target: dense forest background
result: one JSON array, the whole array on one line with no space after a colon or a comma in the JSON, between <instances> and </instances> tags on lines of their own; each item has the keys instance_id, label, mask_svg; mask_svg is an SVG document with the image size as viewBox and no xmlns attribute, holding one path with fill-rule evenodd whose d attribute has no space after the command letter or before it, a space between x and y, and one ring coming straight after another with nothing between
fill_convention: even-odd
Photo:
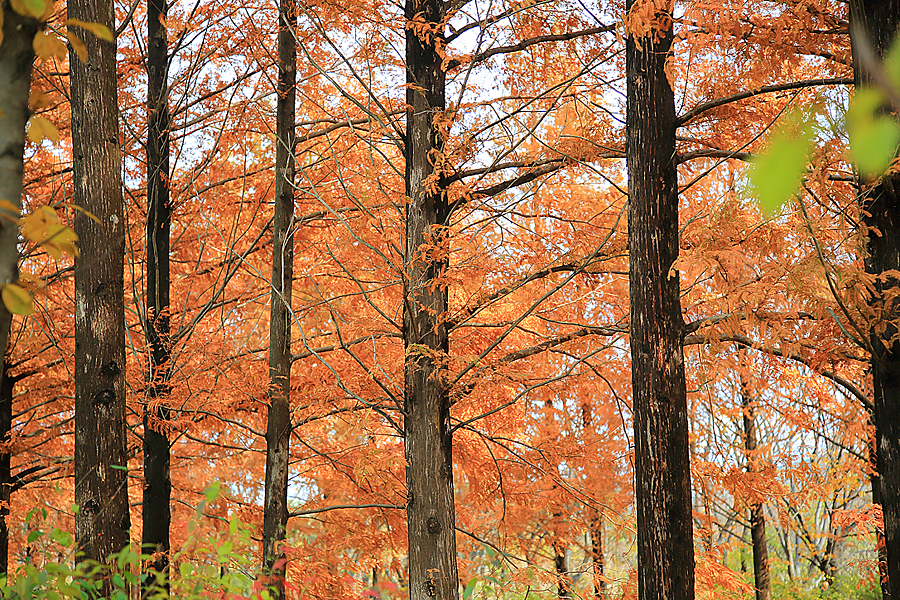
<instances>
[{"instance_id":1,"label":"dense forest background","mask_svg":"<svg viewBox=\"0 0 900 600\"><path fill-rule=\"evenodd\" d=\"M251 597L262 593L291 598L696 598L900 597L900 353L897 318L900 229L896 167L899 60L888 53L900 16L897 2L808 0L750 1L439 0L274 2L5 0L0 5L0 340L6 348L0 390L0 563L9 578L87 598L87 581L54 571L79 557L100 561L130 545L144 551L95 576L101 595L171 592L172 596Z\"/></svg>"}]
</instances>

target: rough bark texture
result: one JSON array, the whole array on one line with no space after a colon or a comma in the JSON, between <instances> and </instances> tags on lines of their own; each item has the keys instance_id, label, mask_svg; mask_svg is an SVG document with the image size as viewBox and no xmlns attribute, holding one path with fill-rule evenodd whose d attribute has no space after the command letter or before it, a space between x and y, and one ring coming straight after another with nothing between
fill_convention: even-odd
<instances>
[{"instance_id":1,"label":"rough bark texture","mask_svg":"<svg viewBox=\"0 0 900 600\"><path fill-rule=\"evenodd\" d=\"M148 0L148 54L147 59L148 81L148 102L147 175L148 208L146 236L146 278L147 338L150 344L150 366L147 405L143 414L144 484L142 510L143 519L142 546L144 552L153 554L153 559L147 567L159 573L164 572L169 563L171 508L170 446L165 427L171 415L168 404L170 360L169 337L170 263L169 259L171 212L169 185L169 133L170 125L167 84L167 32L163 24L167 13L166 0ZM155 578L146 578L145 593L155 582Z\"/></svg>"},{"instance_id":2,"label":"rough bark texture","mask_svg":"<svg viewBox=\"0 0 900 600\"><path fill-rule=\"evenodd\" d=\"M770 572L768 562L768 553L766 537L766 524L762 503L756 503L750 506L750 516L756 600L771 600ZM743 420L745 439L745 447L747 454L747 472L755 472L759 470L757 455L757 436L755 420L755 414L751 397L746 392L742 396Z\"/></svg>"},{"instance_id":3,"label":"rough bark texture","mask_svg":"<svg viewBox=\"0 0 900 600\"><path fill-rule=\"evenodd\" d=\"M129 543L130 519L127 486L125 424L124 229L124 205L122 188L118 122L115 43L101 41L90 33L79 31L87 48L88 60L83 64L70 49L70 62L74 191L73 202L96 217L96 221L79 211L75 215L74 228L79 239L80 255L75 262L75 499L80 508L76 516L76 540L84 558L102 562ZM71 0L68 5L68 17L101 24L115 30L112 0Z\"/></svg>"},{"instance_id":4,"label":"rough bark texture","mask_svg":"<svg viewBox=\"0 0 900 600\"><path fill-rule=\"evenodd\" d=\"M8 2L1 2L0 7L3 11L2 38L0 45L0 136L0 199L10 202L15 208L14 213L0 208L0 286L18 280L18 227L17 222L21 208L26 124L30 115L28 106L32 67L34 59L33 39L38 29L38 23L35 19L24 17L13 11ZM0 357L5 357L11 325L11 315L0 301Z\"/></svg>"},{"instance_id":5,"label":"rough bark texture","mask_svg":"<svg viewBox=\"0 0 900 600\"><path fill-rule=\"evenodd\" d=\"M8 566L9 544L9 529L7 520L12 489L11 454L7 451L0 454L0 573L7 574ZM9 373L6 361L4 360L0 374L0 443L9 443L12 421L12 411L13 391L15 380Z\"/></svg>"},{"instance_id":6,"label":"rough bark texture","mask_svg":"<svg viewBox=\"0 0 900 600\"><path fill-rule=\"evenodd\" d=\"M900 598L900 344L895 337L900 312L896 298L890 299L894 288L900 283L896 277L883 275L886 271L900 270L900 175L895 174L876 181L861 181L860 202L863 209L863 222L868 231L865 264L866 272L878 277L870 304L876 315L869 338L873 354L871 364L875 412L876 448L883 514L888 586L891 598ZM851 24L851 41L853 46L855 79L857 84L868 83L870 77L860 59L860 44L869 44L878 58L885 55L900 28L900 3L892 0L852 0L850 4Z\"/></svg>"},{"instance_id":7,"label":"rough bark texture","mask_svg":"<svg viewBox=\"0 0 900 600\"><path fill-rule=\"evenodd\" d=\"M288 518L287 491L291 423L290 402L291 334L292 315L291 310L293 267L293 220L294 206L295 146L296 18L296 3L292 0L281 0L279 6L278 60L279 67L276 125L276 195L273 228L273 256L269 364L270 369L269 398L266 439L267 449L264 518L263 570L272 576L273 590L277 597L284 597L284 557L277 546L285 537Z\"/></svg>"},{"instance_id":8,"label":"rough bark texture","mask_svg":"<svg viewBox=\"0 0 900 600\"><path fill-rule=\"evenodd\" d=\"M638 554L638 588L640 600L691 600L694 596L694 556L686 394L682 342L684 325L681 310L678 272L672 268L678 255L678 196L675 157L675 99L664 69L673 39L671 17L660 14L659 30L636 41L630 33L626 41L626 76L627 80L626 145L629 202L630 302L630 333L632 362ZM629 11L636 0L628 0Z\"/></svg>"},{"instance_id":9,"label":"rough bark texture","mask_svg":"<svg viewBox=\"0 0 900 600\"><path fill-rule=\"evenodd\" d=\"M434 29L424 33L411 26L406 28L407 93L406 192L409 199L406 209L404 332L405 355L405 454L407 463L409 566L411 600L456 600L459 594L456 554L455 521L449 393L443 372L449 347L446 319L448 300L446 286L438 280L447 266L446 254L425 252L426 248L445 243L443 229L448 213L448 202L439 181L434 181L434 156L443 150L444 140L434 121L445 108L445 77L436 45L442 38L444 4L443 0L407 0L404 16L410 21L418 14Z\"/></svg>"}]
</instances>

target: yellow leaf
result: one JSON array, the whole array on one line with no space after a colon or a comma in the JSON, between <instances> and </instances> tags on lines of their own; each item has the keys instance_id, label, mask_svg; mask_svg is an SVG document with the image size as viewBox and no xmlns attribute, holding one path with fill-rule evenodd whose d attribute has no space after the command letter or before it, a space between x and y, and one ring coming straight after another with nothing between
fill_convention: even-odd
<instances>
[{"instance_id":1,"label":"yellow leaf","mask_svg":"<svg viewBox=\"0 0 900 600\"><path fill-rule=\"evenodd\" d=\"M57 129L47 118L34 116L29 121L28 130L27 134L29 139L36 143L40 143L43 138L49 139L55 143L58 142L59 136Z\"/></svg>"},{"instance_id":2,"label":"yellow leaf","mask_svg":"<svg viewBox=\"0 0 900 600\"><path fill-rule=\"evenodd\" d=\"M97 37L105 41L112 42L114 41L110 29L106 26L99 23L82 21L77 19L67 19L66 24L70 26L76 26L94 33Z\"/></svg>"},{"instance_id":3,"label":"yellow leaf","mask_svg":"<svg viewBox=\"0 0 900 600\"><path fill-rule=\"evenodd\" d=\"M13 10L21 15L31 17L38 19L44 15L46 8L45 0L10 0L10 4Z\"/></svg>"},{"instance_id":4,"label":"yellow leaf","mask_svg":"<svg viewBox=\"0 0 900 600\"><path fill-rule=\"evenodd\" d=\"M66 57L67 52L64 44L54 35L47 32L38 32L33 39L33 47L36 55L46 62L54 56L60 60Z\"/></svg>"},{"instance_id":5,"label":"yellow leaf","mask_svg":"<svg viewBox=\"0 0 900 600\"><path fill-rule=\"evenodd\" d=\"M23 288L15 284L5 284L1 293L3 303L11 314L29 315L34 313L33 299L30 293Z\"/></svg>"},{"instance_id":6,"label":"yellow leaf","mask_svg":"<svg viewBox=\"0 0 900 600\"><path fill-rule=\"evenodd\" d=\"M47 94L37 89L32 89L29 100L29 107L32 111L32 112L47 108L52 105L52 100ZM63 52L65 52L64 44L63 46Z\"/></svg>"},{"instance_id":7,"label":"yellow leaf","mask_svg":"<svg viewBox=\"0 0 900 600\"><path fill-rule=\"evenodd\" d=\"M67 31L66 36L80 61L83 63L87 61L87 49L84 43L71 31Z\"/></svg>"}]
</instances>

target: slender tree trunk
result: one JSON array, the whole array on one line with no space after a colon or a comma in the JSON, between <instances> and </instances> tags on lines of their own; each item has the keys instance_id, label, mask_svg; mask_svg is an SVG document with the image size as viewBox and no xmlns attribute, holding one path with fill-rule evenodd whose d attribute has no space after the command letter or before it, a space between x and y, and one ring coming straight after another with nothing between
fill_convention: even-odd
<instances>
[{"instance_id":1,"label":"slender tree trunk","mask_svg":"<svg viewBox=\"0 0 900 600\"><path fill-rule=\"evenodd\" d=\"M433 182L435 155L443 150L444 140L436 122L445 108L445 75L437 45L443 37L444 1L440 0L406 0L405 15L410 24L406 31L407 102L408 106L405 156L406 193L409 199L406 209L404 328L405 362L405 445L408 504L407 509L411 600L456 600L459 594L456 554L454 498L449 394L443 371L449 347L446 317L448 298L446 287L439 279L449 264L443 252L426 252L427 248L446 244L444 225L448 216L448 203L440 182ZM432 28L427 31L411 24L417 15Z\"/></svg>"},{"instance_id":2,"label":"slender tree trunk","mask_svg":"<svg viewBox=\"0 0 900 600\"><path fill-rule=\"evenodd\" d=\"M750 508L750 515L754 573L756 596L756 600L771 600L770 573L768 563L768 552L766 536L766 526L762 503L753 503ZM757 445L758 446L755 418L755 413L751 397L745 390L742 395L743 420L745 439L745 448L747 452L747 472L758 472Z\"/></svg>"},{"instance_id":3,"label":"slender tree trunk","mask_svg":"<svg viewBox=\"0 0 900 600\"><path fill-rule=\"evenodd\" d=\"M295 0L280 0L278 31L278 91L276 123L276 186L275 215L273 225L273 256L269 364L269 404L266 435L267 449L264 516L263 571L271 575L274 593L279 599L284 597L285 559L277 544L285 539L288 517L287 490L291 424L290 399L291 337L292 314L291 309L293 270L293 233L295 158L296 41L295 34L297 15Z\"/></svg>"},{"instance_id":4,"label":"slender tree trunk","mask_svg":"<svg viewBox=\"0 0 900 600\"><path fill-rule=\"evenodd\" d=\"M147 175L148 209L146 239L146 281L147 335L150 345L150 364L148 388L148 402L143 414L144 483L142 509L143 522L142 549L154 556L147 568L163 574L169 563L171 508L170 446L165 425L171 416L168 402L170 362L169 334L170 330L170 264L169 260L171 211L169 187L170 121L168 106L167 71L168 61L165 19L167 12L166 0L148 0L148 104ZM144 588L145 594L155 585L155 578L147 577Z\"/></svg>"},{"instance_id":5,"label":"slender tree trunk","mask_svg":"<svg viewBox=\"0 0 900 600\"><path fill-rule=\"evenodd\" d=\"M10 512L9 504L11 499L12 484L11 463L11 455L8 450L0 454L0 573L6 574L8 570L9 540L9 530L7 519ZM13 389L15 380L8 372L8 363L4 360L0 374L0 442L5 444L9 442L12 422Z\"/></svg>"},{"instance_id":6,"label":"slender tree trunk","mask_svg":"<svg viewBox=\"0 0 900 600\"><path fill-rule=\"evenodd\" d=\"M883 527L876 529L876 549L878 560L879 580L882 593L882 600L890 600L891 596L887 573L887 554ZM876 443L874 435L869 440L868 446L870 467L870 481L872 496L872 503L882 508L881 489L880 477L878 473ZM870 419L874 422L874 415L870 415Z\"/></svg>"},{"instance_id":7,"label":"slender tree trunk","mask_svg":"<svg viewBox=\"0 0 900 600\"><path fill-rule=\"evenodd\" d=\"M607 587L605 575L605 558L603 546L603 510L595 511L590 523L591 552L593 576L594 597L598 599L602 599L607 597Z\"/></svg>"},{"instance_id":8,"label":"slender tree trunk","mask_svg":"<svg viewBox=\"0 0 900 600\"><path fill-rule=\"evenodd\" d=\"M70 65L74 190L73 202L93 215L96 220L79 211L75 215L74 228L79 240L80 255L75 262L75 500L80 508L76 516L76 540L84 559L104 562L109 555L122 549L129 543L130 518L127 485L125 386L124 258L125 249L124 214L118 122L116 65L116 44L102 41L86 31L79 31L87 48L88 60L83 64L70 49ZM67 17L90 22L98 22L115 31L113 4L111 0L69 0Z\"/></svg>"},{"instance_id":9,"label":"slender tree trunk","mask_svg":"<svg viewBox=\"0 0 900 600\"><path fill-rule=\"evenodd\" d=\"M4 16L2 23L2 41L0 45L0 127L0 199L8 201L12 206L0 207L0 286L18 281L18 220L21 210L26 124L30 115L29 100L32 67L34 59L33 39L38 29L38 20L17 14L5 0L0 6ZM11 315L4 304L0 301L0 358L6 355L11 323Z\"/></svg>"},{"instance_id":10,"label":"slender tree trunk","mask_svg":"<svg viewBox=\"0 0 900 600\"><path fill-rule=\"evenodd\" d=\"M557 597L567 599L572 598L572 581L569 575L569 571L566 554L566 547L556 541L554 544L554 565L556 573L557 585Z\"/></svg>"},{"instance_id":11,"label":"slender tree trunk","mask_svg":"<svg viewBox=\"0 0 900 600\"><path fill-rule=\"evenodd\" d=\"M638 587L640 600L691 600L694 596L694 559L687 406L682 343L684 325L681 311L679 278L674 266L679 247L677 175L675 161L675 98L664 70L673 39L671 14L659 12L657 29L637 41L630 32L626 41L626 75L627 83L626 140L629 204L630 299L631 303L630 336L632 363L638 553ZM627 0L628 10L640 0Z\"/></svg>"},{"instance_id":12,"label":"slender tree trunk","mask_svg":"<svg viewBox=\"0 0 900 600\"><path fill-rule=\"evenodd\" d=\"M865 264L866 273L878 276L871 304L877 315L869 337L873 354L871 363L878 467L883 512L888 582L891 597L900 599L900 343L897 339L898 300L892 296L899 282L895 272L900 269L900 175L895 173L875 181L861 181L860 201L863 209L863 224L868 231ZM860 62L860 46L867 43L879 58L885 55L900 28L900 3L892 0L850 0L851 36L854 58L854 72L857 85L870 81L871 77Z\"/></svg>"}]
</instances>

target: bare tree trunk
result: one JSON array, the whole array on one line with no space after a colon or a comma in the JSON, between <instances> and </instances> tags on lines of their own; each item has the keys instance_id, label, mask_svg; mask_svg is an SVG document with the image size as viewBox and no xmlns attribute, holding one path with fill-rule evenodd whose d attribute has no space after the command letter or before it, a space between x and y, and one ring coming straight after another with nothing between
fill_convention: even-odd
<instances>
[{"instance_id":1,"label":"bare tree trunk","mask_svg":"<svg viewBox=\"0 0 900 600\"><path fill-rule=\"evenodd\" d=\"M10 504L12 487L11 458L10 452L8 450L0 454L0 573L4 574L8 572L9 538L9 527L6 519L10 513ZM15 380L8 372L8 362L4 360L0 374L0 443L9 443L12 421L13 391Z\"/></svg>"},{"instance_id":2,"label":"bare tree trunk","mask_svg":"<svg viewBox=\"0 0 900 600\"><path fill-rule=\"evenodd\" d=\"M276 184L275 215L273 223L273 255L269 363L269 403L266 438L267 447L264 516L263 571L271 576L275 598L284 598L285 559L277 544L285 538L288 518L287 491L291 425L290 395L291 341L292 312L294 183L295 177L296 28L297 16L295 0L280 0L278 31L278 95L276 111Z\"/></svg>"},{"instance_id":3,"label":"bare tree trunk","mask_svg":"<svg viewBox=\"0 0 900 600\"><path fill-rule=\"evenodd\" d=\"M864 261L866 272L878 277L870 304L877 315L869 336L873 354L871 362L878 466L883 513L888 582L891 597L900 598L900 343L897 339L898 302L894 295L899 282L895 272L900 269L900 175L895 173L876 180L863 180L859 200L864 210L862 220L867 232L867 255ZM860 61L860 44L870 45L879 59L886 54L900 27L900 3L890 0L850 0L851 37L854 59L854 74L857 85L871 81L870 75Z\"/></svg>"},{"instance_id":4,"label":"bare tree trunk","mask_svg":"<svg viewBox=\"0 0 900 600\"><path fill-rule=\"evenodd\" d=\"M602 599L607 597L607 587L605 575L605 558L603 546L603 520L604 516L602 510L595 510L590 523L591 552L593 576L594 597L598 599Z\"/></svg>"},{"instance_id":5,"label":"bare tree trunk","mask_svg":"<svg viewBox=\"0 0 900 600\"><path fill-rule=\"evenodd\" d=\"M557 585L557 597L562 598L569 599L573 597L572 590L572 581L569 575L565 546L556 541L554 544L554 564L556 573Z\"/></svg>"},{"instance_id":6,"label":"bare tree trunk","mask_svg":"<svg viewBox=\"0 0 900 600\"><path fill-rule=\"evenodd\" d=\"M691 600L694 596L694 559L687 405L682 343L684 325L681 310L678 272L673 268L679 249L677 172L675 162L675 98L664 70L673 39L671 15L660 11L656 29L637 41L630 32L626 41L626 76L627 82L626 139L629 204L630 299L631 303L630 336L632 363L638 554L638 593L640 600ZM628 11L637 2L627 0Z\"/></svg>"},{"instance_id":7,"label":"bare tree trunk","mask_svg":"<svg viewBox=\"0 0 900 600\"><path fill-rule=\"evenodd\" d=\"M446 245L445 226L449 210L445 192L439 181L433 183L435 156L443 150L444 140L435 121L445 109L445 75L437 45L443 37L445 3L441 0L406 0L405 15L410 24L406 30L407 101L406 166L406 193L409 199L406 210L404 321L405 371L404 427L408 502L407 509L411 600L456 600L459 596L455 532L455 517L449 395L444 371L449 344L446 316L448 300L446 287L438 281L448 263L444 252L424 252L428 247ZM433 30L411 25L417 15Z\"/></svg>"},{"instance_id":8,"label":"bare tree trunk","mask_svg":"<svg viewBox=\"0 0 900 600\"><path fill-rule=\"evenodd\" d=\"M88 32L80 32L87 48L87 63L82 63L71 49L69 59L70 66L74 188L73 202L95 216L96 220L79 211L75 215L74 228L79 239L80 255L75 262L75 500L79 507L76 517L76 539L84 559L105 562L108 556L124 548L129 542L130 519L127 486L125 387L124 258L125 249L124 215L118 121L116 65L116 44L102 41ZM110 0L71 0L68 5L68 17L84 21L100 23L115 31L113 4Z\"/></svg>"},{"instance_id":9,"label":"bare tree trunk","mask_svg":"<svg viewBox=\"0 0 900 600\"><path fill-rule=\"evenodd\" d=\"M768 554L765 517L762 503L753 503L750 508L751 532L756 596L756 600L771 600L770 573L768 563ZM747 452L747 472L755 472L759 470L758 461L756 454L758 445L754 409L752 399L745 389L742 393L743 420L745 439L745 448Z\"/></svg>"},{"instance_id":10,"label":"bare tree trunk","mask_svg":"<svg viewBox=\"0 0 900 600\"><path fill-rule=\"evenodd\" d=\"M168 63L167 34L165 23L167 11L166 0L148 0L148 54L147 58L148 80L148 102L147 177L148 209L146 233L146 304L147 316L146 333L150 346L148 401L143 414L144 484L142 510L143 522L142 549L154 556L147 568L158 573L165 572L169 564L171 509L170 445L165 425L171 416L168 402L170 363L169 335L170 331L170 236L171 210L169 186L170 174L169 162L170 146L169 141L170 119L168 107L167 71ZM148 577L143 584L145 594L156 585L155 577Z\"/></svg>"},{"instance_id":11,"label":"bare tree trunk","mask_svg":"<svg viewBox=\"0 0 900 600\"><path fill-rule=\"evenodd\" d=\"M4 16L2 23L2 41L0 45L0 136L0 199L7 201L12 205L0 208L0 286L10 283L18 281L18 219L20 215L23 185L24 155L26 124L30 115L29 100L32 67L34 59L33 40L38 28L38 21L15 12L8 2L1 2L0 7ZM0 301L0 357L6 357L12 317L4 304Z\"/></svg>"}]
</instances>

